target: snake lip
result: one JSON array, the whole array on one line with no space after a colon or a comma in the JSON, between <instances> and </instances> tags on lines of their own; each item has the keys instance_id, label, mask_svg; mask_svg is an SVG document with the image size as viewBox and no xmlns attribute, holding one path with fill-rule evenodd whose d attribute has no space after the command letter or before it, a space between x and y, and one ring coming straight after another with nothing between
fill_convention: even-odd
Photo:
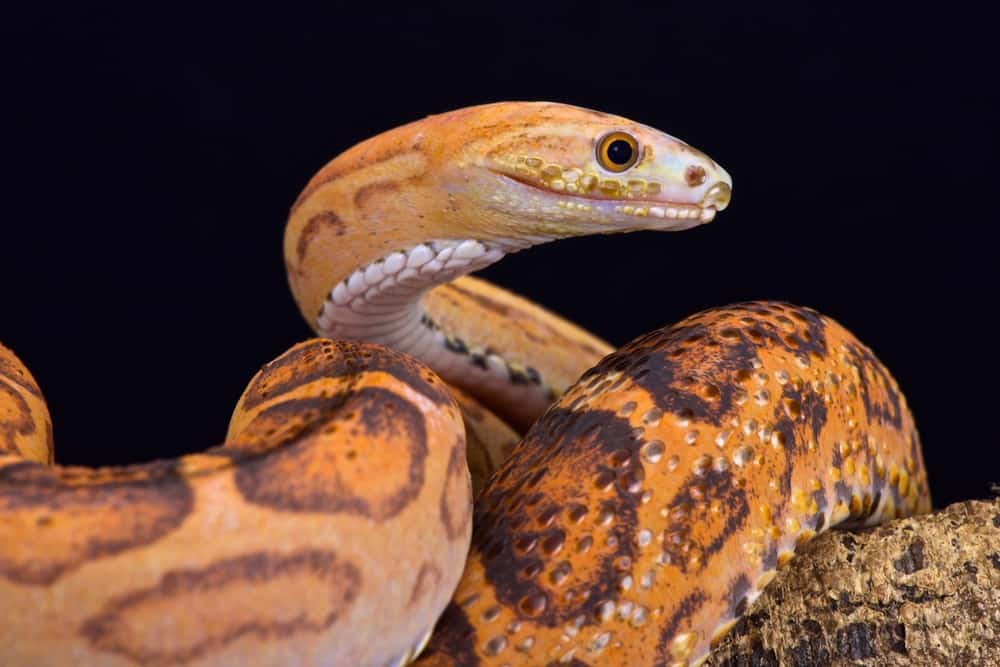
<instances>
[{"instance_id":1,"label":"snake lip","mask_svg":"<svg viewBox=\"0 0 1000 667\"><path fill-rule=\"evenodd\" d=\"M534 182L500 171L490 170L495 174L515 184L565 199L560 201L558 205L569 208L570 200L588 202L582 206L592 205L613 207L613 212L638 217L649 217L668 220L685 220L706 223L714 219L717 209L711 204L704 206L696 204L674 202L667 200L656 200L602 197L579 192L570 192L543 187Z\"/></svg>"}]
</instances>

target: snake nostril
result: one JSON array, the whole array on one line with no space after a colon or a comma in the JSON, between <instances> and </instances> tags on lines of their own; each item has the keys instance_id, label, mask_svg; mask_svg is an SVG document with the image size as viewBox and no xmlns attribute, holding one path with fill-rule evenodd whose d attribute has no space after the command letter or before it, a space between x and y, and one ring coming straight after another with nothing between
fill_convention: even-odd
<instances>
[{"instance_id":1,"label":"snake nostril","mask_svg":"<svg viewBox=\"0 0 1000 667\"><path fill-rule=\"evenodd\" d=\"M708 189L702 201L702 205L715 207L719 211L724 210L729 204L731 197L731 188L726 182L718 182Z\"/></svg>"},{"instance_id":2,"label":"snake nostril","mask_svg":"<svg viewBox=\"0 0 1000 667\"><path fill-rule=\"evenodd\" d=\"M691 187L696 187L703 184L706 179L706 171L701 165L689 165L685 170L684 174L686 183Z\"/></svg>"}]
</instances>

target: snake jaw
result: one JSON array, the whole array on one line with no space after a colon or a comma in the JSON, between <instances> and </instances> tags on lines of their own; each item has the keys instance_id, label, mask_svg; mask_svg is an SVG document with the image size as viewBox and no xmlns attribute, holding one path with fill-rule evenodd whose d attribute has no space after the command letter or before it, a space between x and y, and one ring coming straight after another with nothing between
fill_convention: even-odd
<instances>
[{"instance_id":1,"label":"snake jaw","mask_svg":"<svg viewBox=\"0 0 1000 667\"><path fill-rule=\"evenodd\" d=\"M664 231L679 231L710 222L728 203L729 184L723 181L716 182L698 202L680 202L664 198L636 197L631 193L620 198L603 197L591 191L569 193L562 189L552 189L520 174L513 175L500 170L490 170L497 180L492 188L491 206L496 210L505 212L528 223L533 217L544 230L542 234L547 239L598 233L620 233L643 230Z\"/></svg>"},{"instance_id":2,"label":"snake jaw","mask_svg":"<svg viewBox=\"0 0 1000 667\"><path fill-rule=\"evenodd\" d=\"M728 173L708 156L676 138L649 127L615 118L610 126L598 123L576 134L557 127L536 127L530 136L501 137L498 149L486 152L476 165L493 178L481 181L481 169L465 170L465 183L475 183L475 197L487 201L493 210L507 213L512 221L520 221L523 228L538 227L548 239L597 233L613 233L646 230L668 231L685 229L712 221L717 213L729 205L733 182ZM609 135L628 137L632 142L633 162L620 170L601 158L600 150Z\"/></svg>"}]
</instances>

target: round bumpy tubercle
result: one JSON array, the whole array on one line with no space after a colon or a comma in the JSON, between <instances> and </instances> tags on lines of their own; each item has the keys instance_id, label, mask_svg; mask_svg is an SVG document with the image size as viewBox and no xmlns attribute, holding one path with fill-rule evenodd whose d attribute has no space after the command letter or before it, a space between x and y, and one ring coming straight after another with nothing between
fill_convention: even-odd
<instances>
[{"instance_id":1,"label":"round bumpy tubercle","mask_svg":"<svg viewBox=\"0 0 1000 667\"><path fill-rule=\"evenodd\" d=\"M782 303L756 302L710 310L634 340L587 372L530 431L491 480L477 501L472 553L458 589L432 639L423 666L576 664L601 665L698 665L803 541L835 525L866 525L931 508L927 482L912 417L894 379L865 346L835 322L811 310Z\"/></svg>"}]
</instances>

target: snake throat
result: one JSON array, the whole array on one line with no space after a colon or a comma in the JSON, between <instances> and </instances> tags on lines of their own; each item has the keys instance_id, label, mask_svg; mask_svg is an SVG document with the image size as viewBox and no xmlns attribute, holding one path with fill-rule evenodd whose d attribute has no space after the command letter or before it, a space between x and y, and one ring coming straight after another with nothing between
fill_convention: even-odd
<instances>
[{"instance_id":1,"label":"snake throat","mask_svg":"<svg viewBox=\"0 0 1000 667\"><path fill-rule=\"evenodd\" d=\"M478 396L492 396L492 401L512 404L520 400L533 415L540 414L565 388L551 385L538 369L488 344L469 339L449 330L425 311L421 298L430 289L466 273L484 268L519 248L524 242L509 241L501 245L467 239L463 240L433 240L391 253L357 269L330 289L316 320L316 328L321 335L334 339L363 340L380 343L395 349L405 350L429 364L446 380L467 388Z\"/></svg>"}]
</instances>

